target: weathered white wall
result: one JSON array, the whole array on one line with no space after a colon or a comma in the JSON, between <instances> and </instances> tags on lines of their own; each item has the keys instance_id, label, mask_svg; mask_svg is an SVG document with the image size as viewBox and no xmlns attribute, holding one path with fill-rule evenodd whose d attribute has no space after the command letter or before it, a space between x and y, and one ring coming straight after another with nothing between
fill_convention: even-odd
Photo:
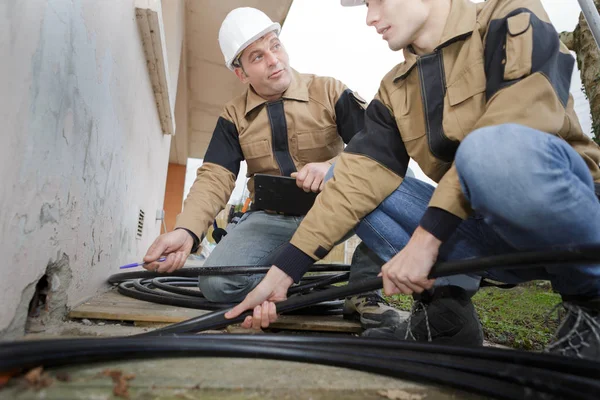
<instances>
[{"instance_id":1,"label":"weathered white wall","mask_svg":"<svg viewBox=\"0 0 600 400\"><path fill-rule=\"evenodd\" d=\"M174 91L178 86L178 79L179 73L183 39L185 32L185 24L181 22L185 21L185 2L182 0L161 0L162 15L165 33L169 71L170 86Z\"/></svg>"},{"instance_id":2,"label":"weathered white wall","mask_svg":"<svg viewBox=\"0 0 600 400\"><path fill-rule=\"evenodd\" d=\"M156 210L162 208L168 155L171 137L161 133L132 0L1 0L0 6L0 199L0 337L11 337L22 333L29 302L37 282L49 265L54 289L53 304L73 306L101 290L107 277L118 270L118 265L140 260L153 239L158 235L160 224L155 218ZM137 215L140 207L146 212L143 239L136 239Z\"/></svg>"}]
</instances>

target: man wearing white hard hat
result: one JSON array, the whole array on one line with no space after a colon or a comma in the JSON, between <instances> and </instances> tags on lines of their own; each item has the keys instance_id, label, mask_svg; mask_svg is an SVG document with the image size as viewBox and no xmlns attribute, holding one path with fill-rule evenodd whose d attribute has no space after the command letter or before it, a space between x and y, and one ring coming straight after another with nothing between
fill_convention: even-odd
<instances>
[{"instance_id":1,"label":"man wearing white hard hat","mask_svg":"<svg viewBox=\"0 0 600 400\"><path fill-rule=\"evenodd\" d=\"M218 122L196 179L185 202L183 211L177 218L176 229L157 238L145 256L146 268L160 272L172 272L182 267L188 255L197 250L201 239L219 211L223 209L233 190L242 160L246 160L248 169L248 188L252 196L254 192L254 175L258 173L296 177L296 184L306 191L319 192L323 189L325 174L344 147L364 125L364 101L340 82L332 78L298 73L289 66L289 58L278 37L281 27L261 11L253 8L238 8L228 14L219 30L219 43L227 66L248 87L246 91L226 104ZM277 249L289 240L302 220L301 216L285 215L264 211L252 211L246 213L218 244L204 263L204 267L270 265ZM215 302L238 302L258 284L264 275L200 276L199 285L206 299ZM378 293L369 293L346 300L345 317L359 317L364 328L399 324L401 313L386 304ZM361 243L353 255L350 280L358 280L376 276L380 269L381 261ZM154 262L163 255L168 255L164 262Z\"/></svg>"},{"instance_id":2,"label":"man wearing white hard hat","mask_svg":"<svg viewBox=\"0 0 600 400\"><path fill-rule=\"evenodd\" d=\"M264 280L225 317L233 318L246 309L254 308L254 317L248 317L243 326L266 326L277 317L272 301L279 301L287 283L298 278L352 226L360 238L387 263L381 268L385 293L420 294L410 318L397 326L365 330L364 337L427 341L446 344L481 345L481 329L466 289L447 280L443 286L428 277L435 262L514 253L525 250L600 243L600 148L581 129L569 90L575 60L561 41L539 0L491 0L476 4L466 0L342 0L342 5L368 5L366 19L393 51L403 51L404 60L383 77L378 93L365 112L365 129L356 135L336 162L334 175L290 241L282 249ZM473 275L513 284L536 279L549 280L562 299L566 313L547 351L568 356L600 360L600 265L591 262L587 265L552 265L518 269L492 269ZM438 187L405 176L409 158L414 159Z\"/></svg>"}]
</instances>

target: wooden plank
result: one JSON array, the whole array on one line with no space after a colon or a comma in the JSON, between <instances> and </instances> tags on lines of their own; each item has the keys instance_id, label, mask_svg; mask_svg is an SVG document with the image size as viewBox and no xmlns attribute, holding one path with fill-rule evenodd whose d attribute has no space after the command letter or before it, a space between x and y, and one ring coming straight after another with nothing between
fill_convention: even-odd
<instances>
[{"instance_id":1,"label":"wooden plank","mask_svg":"<svg viewBox=\"0 0 600 400\"><path fill-rule=\"evenodd\" d=\"M205 310L201 310L151 303L123 296L113 289L90 300L72 309L67 316L71 318L79 318L127 321L133 321L137 324L149 323L160 324L181 322L210 312ZM282 315L271 327L275 329L332 332L356 333L361 332L360 324L354 321L348 321L339 316L318 316Z\"/></svg>"},{"instance_id":2,"label":"wooden plank","mask_svg":"<svg viewBox=\"0 0 600 400\"><path fill-rule=\"evenodd\" d=\"M211 311L184 308L147 302L127 297L120 294L115 290L111 290L92 299L72 309L68 316L72 318L104 319L108 320L141 321L163 323L176 323L205 314Z\"/></svg>"},{"instance_id":3,"label":"wooden plank","mask_svg":"<svg viewBox=\"0 0 600 400\"><path fill-rule=\"evenodd\" d=\"M360 323L353 321L345 320L340 316L315 316L293 315L281 315L275 323L271 324L271 327L276 329L312 331L333 332L358 333L363 332Z\"/></svg>"},{"instance_id":4,"label":"wooden plank","mask_svg":"<svg viewBox=\"0 0 600 400\"><path fill-rule=\"evenodd\" d=\"M162 12L160 0L136 0L136 18L138 25L146 58L149 75L155 97L155 101L163 132L167 134L175 134L175 129L174 108L175 97L168 78L169 73L164 26L162 19Z\"/></svg>"},{"instance_id":5,"label":"wooden plank","mask_svg":"<svg viewBox=\"0 0 600 400\"><path fill-rule=\"evenodd\" d=\"M317 316L281 315L275 323L271 324L269 329L304 331L334 332L341 333L361 333L362 329L359 323L352 321L348 321L339 316ZM255 330L243 328L239 325L232 325L227 328L228 333L237 333L244 334L257 332Z\"/></svg>"}]
</instances>

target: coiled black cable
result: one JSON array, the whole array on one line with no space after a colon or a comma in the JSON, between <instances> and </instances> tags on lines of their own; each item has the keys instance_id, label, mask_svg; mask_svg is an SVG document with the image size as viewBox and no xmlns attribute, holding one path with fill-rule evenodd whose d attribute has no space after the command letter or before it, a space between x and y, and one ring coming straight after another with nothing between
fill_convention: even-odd
<instances>
[{"instance_id":1,"label":"coiled black cable","mask_svg":"<svg viewBox=\"0 0 600 400\"><path fill-rule=\"evenodd\" d=\"M261 266L236 266L214 267L203 267L183 268L176 271L176 275L180 277L191 277L208 276L225 275L248 274L264 274L270 269L271 265L263 265ZM107 281L110 284L118 284L126 280L137 279L143 279L159 277L171 276L166 274L143 270L145 271L126 272L114 274L109 277ZM310 268L308 272L350 272L350 265L344 264L315 264Z\"/></svg>"},{"instance_id":2,"label":"coiled black cable","mask_svg":"<svg viewBox=\"0 0 600 400\"><path fill-rule=\"evenodd\" d=\"M578 263L589 264L595 262L600 262L600 245L591 245L589 246L567 246L546 251L522 252L518 253L446 262L439 262L434 265L429 277L434 278L451 275L476 272L494 268L529 268L533 265L538 266L543 265L567 263ZM294 296L277 304L277 311L281 313L288 312L312 305L324 301L331 301L383 288L382 278L374 278L359 282L355 282L342 287L335 287L322 291L317 291L301 296ZM223 316L227 310L221 310L146 333L142 335L160 335L174 333L189 333L212 329L221 329L231 324L242 322L246 316L251 315L251 311L247 311L233 319L227 319Z\"/></svg>"},{"instance_id":3,"label":"coiled black cable","mask_svg":"<svg viewBox=\"0 0 600 400\"><path fill-rule=\"evenodd\" d=\"M214 302L207 300L197 286L198 278L194 277L179 276L179 271L186 271L185 275L190 274L191 269L195 275L203 276L244 274L250 271L261 271L260 267L208 267L204 268L183 269L176 272L178 276L141 272L116 274L109 278L109 282L115 283L120 282L117 289L120 294L140 300L174 306L207 310L220 310L233 307L233 303ZM347 281L349 277L349 272L334 273L338 271L349 271L350 266L341 264L317 264L310 270L316 274L306 275L300 283L291 287L288 292L288 296L303 294L327 288L334 284ZM321 304L314 304L307 307L302 310L298 309L290 311L295 314L332 315L340 315L344 305L339 301L328 301Z\"/></svg>"},{"instance_id":4,"label":"coiled black cable","mask_svg":"<svg viewBox=\"0 0 600 400\"><path fill-rule=\"evenodd\" d=\"M446 385L497 398L512 399L596 399L600 390L600 362L574 359L554 355L529 353L512 350L456 347L414 342L342 337L290 336L182 335L183 332L198 332L242 321L249 312L230 320L224 319L225 309L212 313L142 335L127 338L30 341L0 343L0 372L43 365L47 367L76 363L135 358L139 359L182 356L241 357L299 361L344 367L401 378ZM499 267L520 268L559 263L600 263L600 246L588 246L584 248L559 249L549 252L536 252L436 264L431 273L432 278ZM294 296L278 304L278 312L301 308L324 301L329 301L381 288L381 277L360 282Z\"/></svg>"},{"instance_id":5,"label":"coiled black cable","mask_svg":"<svg viewBox=\"0 0 600 400\"><path fill-rule=\"evenodd\" d=\"M409 342L362 338L307 336L258 335L171 335L160 339L135 337L100 339L65 339L21 342L0 344L0 373L18 368L25 369L41 365L47 367L97 361L170 357L215 357L260 358L308 362L349 368L428 383L441 384L497 398L512 399L596 399L600 389L600 363L587 360L578 360L545 354L538 354L509 350L481 348L466 348Z\"/></svg>"}]
</instances>

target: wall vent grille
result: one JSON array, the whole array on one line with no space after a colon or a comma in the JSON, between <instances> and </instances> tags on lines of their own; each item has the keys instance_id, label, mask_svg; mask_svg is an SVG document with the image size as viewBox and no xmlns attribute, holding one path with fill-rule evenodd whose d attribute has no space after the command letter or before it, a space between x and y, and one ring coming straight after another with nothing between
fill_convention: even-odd
<instances>
[{"instance_id":1,"label":"wall vent grille","mask_svg":"<svg viewBox=\"0 0 600 400\"><path fill-rule=\"evenodd\" d=\"M138 220L136 237L139 239L141 239L142 238L144 222L145 214L143 210L141 210L139 211Z\"/></svg>"}]
</instances>

